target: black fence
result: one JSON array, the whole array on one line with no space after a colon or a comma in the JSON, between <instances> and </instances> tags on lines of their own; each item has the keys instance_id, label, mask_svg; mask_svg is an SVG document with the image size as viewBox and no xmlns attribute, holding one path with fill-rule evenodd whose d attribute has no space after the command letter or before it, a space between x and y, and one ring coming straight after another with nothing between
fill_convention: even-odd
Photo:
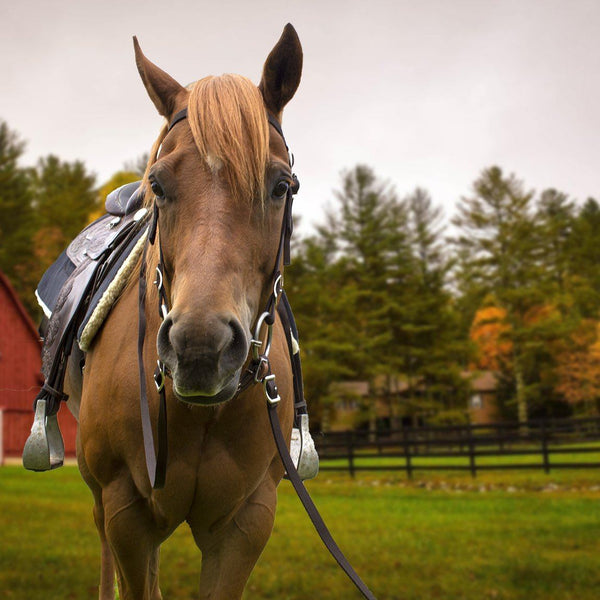
<instances>
[{"instance_id":1,"label":"black fence","mask_svg":"<svg viewBox=\"0 0 600 600\"><path fill-rule=\"evenodd\" d=\"M547 474L552 469L600 468L600 418L531 421L524 424L500 424L405 428L400 430L376 432L362 431L332 432L314 436L321 461L321 471L348 471L353 477L357 471L405 471L410 479L417 470L450 470L469 471L474 478L480 470L521 469L543 469Z\"/></svg>"}]
</instances>

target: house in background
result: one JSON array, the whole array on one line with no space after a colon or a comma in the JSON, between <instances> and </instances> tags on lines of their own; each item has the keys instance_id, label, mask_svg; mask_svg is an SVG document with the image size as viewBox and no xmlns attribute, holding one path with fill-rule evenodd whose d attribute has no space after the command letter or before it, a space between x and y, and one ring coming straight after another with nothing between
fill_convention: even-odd
<instances>
[{"instance_id":1,"label":"house in background","mask_svg":"<svg viewBox=\"0 0 600 600\"><path fill-rule=\"evenodd\" d=\"M342 431L365 427L371 422L376 422L378 429L387 430L421 425L428 422L431 417L436 414L435 409L429 405L424 396L424 390L417 384L410 394L410 388L406 382L398 378L393 378L384 382L376 379L374 387L375 392L371 393L367 381L353 381L332 383L329 390L331 395L338 398L333 407L326 412L322 423L323 431ZM468 398L459 412L464 416L464 422L475 424L486 424L502 420L497 405L497 381L495 373L490 371L464 372L461 377L470 382Z\"/></svg>"},{"instance_id":2,"label":"house in background","mask_svg":"<svg viewBox=\"0 0 600 600\"><path fill-rule=\"evenodd\" d=\"M41 343L40 336L34 324L23 306L6 276L0 272L0 410L2 425L0 444L0 462L6 457L20 457L33 421L33 402L43 382L41 370ZM75 452L76 421L66 407L62 407L59 413L59 421L65 444L65 452L67 456L74 456Z\"/></svg>"},{"instance_id":3,"label":"house in background","mask_svg":"<svg viewBox=\"0 0 600 600\"><path fill-rule=\"evenodd\" d=\"M476 425L483 425L501 421L501 416L498 409L497 396L498 381L496 375L493 371L481 371L474 375L471 381L471 392L468 407L470 422Z\"/></svg>"}]
</instances>

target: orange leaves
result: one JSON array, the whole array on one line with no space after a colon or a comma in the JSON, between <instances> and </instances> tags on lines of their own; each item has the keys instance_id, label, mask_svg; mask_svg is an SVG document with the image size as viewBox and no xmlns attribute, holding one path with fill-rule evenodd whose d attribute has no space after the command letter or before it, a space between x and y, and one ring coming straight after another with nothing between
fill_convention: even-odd
<instances>
[{"instance_id":1,"label":"orange leaves","mask_svg":"<svg viewBox=\"0 0 600 600\"><path fill-rule=\"evenodd\" d=\"M485 370L500 370L502 365L509 363L513 347L512 342L507 335L511 328L506 319L506 311L502 308L494 306L489 306L478 310L473 320L470 332L470 337L477 347L477 358L474 368Z\"/></svg>"},{"instance_id":2,"label":"orange leaves","mask_svg":"<svg viewBox=\"0 0 600 600\"><path fill-rule=\"evenodd\" d=\"M569 403L578 404L588 402L600 396L600 323L591 319L585 319L564 343L564 347L557 357L557 371L558 383L556 388L565 398Z\"/></svg>"}]
</instances>

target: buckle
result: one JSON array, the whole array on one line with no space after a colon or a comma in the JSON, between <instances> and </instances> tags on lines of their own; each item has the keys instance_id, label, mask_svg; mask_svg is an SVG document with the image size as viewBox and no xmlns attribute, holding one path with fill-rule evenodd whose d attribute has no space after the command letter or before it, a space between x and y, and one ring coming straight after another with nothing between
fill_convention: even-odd
<instances>
[{"instance_id":1,"label":"buckle","mask_svg":"<svg viewBox=\"0 0 600 600\"><path fill-rule=\"evenodd\" d=\"M265 393L267 400L270 405L275 405L279 403L281 399L278 393L277 387L275 383L275 374L270 374L263 378L263 384Z\"/></svg>"}]
</instances>

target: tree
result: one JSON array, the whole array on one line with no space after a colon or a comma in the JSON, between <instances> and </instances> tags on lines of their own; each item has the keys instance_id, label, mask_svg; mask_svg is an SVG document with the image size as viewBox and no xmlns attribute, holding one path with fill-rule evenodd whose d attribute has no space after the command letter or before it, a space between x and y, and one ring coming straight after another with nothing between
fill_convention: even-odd
<instances>
[{"instance_id":1,"label":"tree","mask_svg":"<svg viewBox=\"0 0 600 600\"><path fill-rule=\"evenodd\" d=\"M584 319L577 330L573 331L570 336L563 341L562 350L558 355L556 372L558 380L556 386L558 392L562 394L570 404L585 407L588 415L598 415L600 392L600 322L588 319Z\"/></svg>"},{"instance_id":2,"label":"tree","mask_svg":"<svg viewBox=\"0 0 600 600\"><path fill-rule=\"evenodd\" d=\"M474 367L478 369L507 372L510 363L513 350L512 343L508 335L509 327L506 321L506 310L495 306L491 305L480 308L473 319L470 336L477 348Z\"/></svg>"},{"instance_id":3,"label":"tree","mask_svg":"<svg viewBox=\"0 0 600 600\"><path fill-rule=\"evenodd\" d=\"M33 307L34 301L33 296L29 297L31 290L30 272L35 263L33 238L36 226L34 212L32 207L31 172L18 166L25 147L16 134L9 129L7 124L2 121L0 127L0 268L10 280L21 299L29 308Z\"/></svg>"},{"instance_id":4,"label":"tree","mask_svg":"<svg viewBox=\"0 0 600 600\"><path fill-rule=\"evenodd\" d=\"M331 382L343 380L368 381L371 398L379 397L387 402L392 426L397 425L400 412L398 389L407 385L410 398L402 400L404 413L421 414L435 403L452 404L464 382L460 375L459 357L464 357L466 344L458 340L457 320L445 284L450 265L443 251L441 214L423 189L400 201L389 184L380 181L369 167L360 165L342 175L342 187L336 194L337 204L327 211L327 225L318 228L317 235L304 242L289 271L290 295L297 316L307 374L307 387L325 403L331 405L335 399L327 391ZM365 416L375 428L375 404L371 401L363 407Z\"/></svg>"},{"instance_id":5,"label":"tree","mask_svg":"<svg viewBox=\"0 0 600 600\"><path fill-rule=\"evenodd\" d=\"M553 292L557 295L565 295L570 284L569 277L568 245L571 240L573 223L575 218L575 204L569 200L567 195L554 189L546 189L540 196L537 207L536 220L537 224L540 229L540 235L543 240L543 252L539 255L549 280L554 287Z\"/></svg>"},{"instance_id":6,"label":"tree","mask_svg":"<svg viewBox=\"0 0 600 600\"><path fill-rule=\"evenodd\" d=\"M539 232L533 217L533 192L525 191L523 184L512 175L505 177L501 169L495 166L483 171L473 186L473 195L462 199L458 206L458 213L452 222L460 231L455 241L460 253L458 277L466 294L481 298L491 294L497 306L505 311L513 350L512 365L519 422L527 422L530 397L536 393L535 381L528 385L526 370L541 341L533 335L526 321L526 316L531 309L544 303L547 296L545 285L546 276L539 262L540 251Z\"/></svg>"},{"instance_id":7,"label":"tree","mask_svg":"<svg viewBox=\"0 0 600 600\"><path fill-rule=\"evenodd\" d=\"M373 384L374 377L381 366L381 358L391 339L389 327L388 284L390 279L402 277L398 265L403 264L397 257L402 254L408 255L405 227L405 209L389 184L380 182L371 168L359 164L355 169L344 173L342 179L342 189L336 192L337 208L326 211L326 225L318 229L319 234L336 258L337 273L343 286L345 301L352 307L354 334L354 353L350 359L356 378L366 380Z\"/></svg>"},{"instance_id":8,"label":"tree","mask_svg":"<svg viewBox=\"0 0 600 600\"><path fill-rule=\"evenodd\" d=\"M466 362L467 343L459 339L458 320L446 285L452 263L444 250L444 229L441 209L434 206L430 195L424 189L418 188L405 199L407 214L408 251L398 257L402 262L405 274L400 280L390 282L389 293L400 305L390 322L396 351L396 360L392 367L396 374L404 373L413 410L422 413L424 409L437 410L441 408L454 411L458 408L457 403L463 399L465 382L461 375L461 361Z\"/></svg>"},{"instance_id":9,"label":"tree","mask_svg":"<svg viewBox=\"0 0 600 600\"><path fill-rule=\"evenodd\" d=\"M600 206L596 200L589 197L572 222L571 227L571 234L566 243L566 248L569 272L571 276L571 287L575 304L582 317L592 319L600 317Z\"/></svg>"},{"instance_id":10,"label":"tree","mask_svg":"<svg viewBox=\"0 0 600 600\"><path fill-rule=\"evenodd\" d=\"M36 213L37 228L36 237L36 255L39 261L39 267L36 274L38 279L68 244L83 228L89 221L90 215L97 205L97 194L95 190L95 177L87 172L82 162L78 161L71 163L62 161L56 156L51 155L40 159L32 177L32 186L34 197L33 203Z\"/></svg>"},{"instance_id":11,"label":"tree","mask_svg":"<svg viewBox=\"0 0 600 600\"><path fill-rule=\"evenodd\" d=\"M360 165L343 174L341 189L335 192L336 205L326 212L326 224L318 228L316 236L304 242L299 259L295 259L290 271L293 288L290 294L297 315L307 373L307 389L315 384L314 393L331 406L334 400L329 394L330 383L344 379L367 380L373 391L376 375L384 370L391 336L387 311L388 300L387 285L389 277L396 275L392 255L398 250L394 244L402 237L396 223L402 210L394 192L388 184L380 182L369 167ZM370 403L364 407L373 427L375 423L374 406Z\"/></svg>"},{"instance_id":12,"label":"tree","mask_svg":"<svg viewBox=\"0 0 600 600\"><path fill-rule=\"evenodd\" d=\"M353 371L351 367L354 348L352 342L353 337L352 318L332 249L319 237L312 237L296 244L294 259L286 271L286 289L294 311L300 338L300 347L303 369L305 394L310 407L311 423L327 431L329 418L333 411L336 398L330 393L330 384L335 381L353 378Z\"/></svg>"}]
</instances>

